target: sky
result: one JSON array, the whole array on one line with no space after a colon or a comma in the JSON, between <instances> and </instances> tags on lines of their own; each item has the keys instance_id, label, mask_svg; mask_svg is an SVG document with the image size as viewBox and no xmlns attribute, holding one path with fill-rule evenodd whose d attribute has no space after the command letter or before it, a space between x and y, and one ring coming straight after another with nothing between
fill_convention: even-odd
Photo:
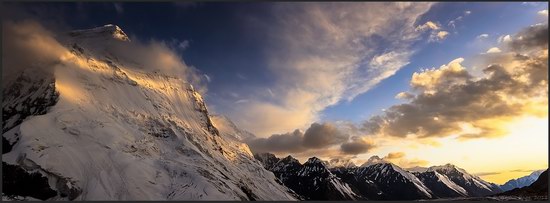
<instances>
[{"instance_id":1,"label":"sky","mask_svg":"<svg viewBox=\"0 0 550 203\"><path fill-rule=\"evenodd\" d=\"M252 3L46 3L8 4L2 13L14 21L32 19L56 33L114 24L122 28L132 41L161 41L188 66L194 67L210 112L228 117L240 127L255 134L258 138L246 141L254 152L273 152L279 156L292 155L303 161L312 156L328 159L351 159L359 165L375 155L404 167L440 165L452 163L495 183L501 183L548 167L548 131L547 76L547 68L547 39L541 43L539 33L547 33L548 2L472 3L387 3L360 2L320 3L312 2L290 3L260 2Z\"/></svg>"}]
</instances>

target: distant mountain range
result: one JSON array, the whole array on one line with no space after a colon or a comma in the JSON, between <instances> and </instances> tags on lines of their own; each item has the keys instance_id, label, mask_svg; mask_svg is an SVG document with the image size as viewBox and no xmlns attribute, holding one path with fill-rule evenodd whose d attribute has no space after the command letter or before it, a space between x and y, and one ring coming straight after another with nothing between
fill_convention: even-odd
<instances>
[{"instance_id":1,"label":"distant mountain range","mask_svg":"<svg viewBox=\"0 0 550 203\"><path fill-rule=\"evenodd\" d=\"M475 197L481 197L496 194L503 192L499 185L485 181L478 177L469 173L463 169L451 164L421 168L414 170L406 170L392 163L383 160L375 156L360 166L347 163L335 165L331 165L329 161L322 161L314 156L302 165L294 158L290 156L280 159L270 153L254 154L254 157L263 164L265 168L273 172L283 184L307 200L408 200Z\"/></svg>"},{"instance_id":2,"label":"distant mountain range","mask_svg":"<svg viewBox=\"0 0 550 203\"><path fill-rule=\"evenodd\" d=\"M501 196L499 197L506 196L515 196L524 197L525 199L532 200L548 200L548 170L546 170L540 174L536 181L531 184L528 186L517 188L495 195L493 196Z\"/></svg>"},{"instance_id":3,"label":"distant mountain range","mask_svg":"<svg viewBox=\"0 0 550 203\"><path fill-rule=\"evenodd\" d=\"M508 191L517 188L528 186L535 182L543 172L545 170L537 170L526 176L520 178L514 179L508 181L504 184L500 186L503 191Z\"/></svg>"}]
</instances>

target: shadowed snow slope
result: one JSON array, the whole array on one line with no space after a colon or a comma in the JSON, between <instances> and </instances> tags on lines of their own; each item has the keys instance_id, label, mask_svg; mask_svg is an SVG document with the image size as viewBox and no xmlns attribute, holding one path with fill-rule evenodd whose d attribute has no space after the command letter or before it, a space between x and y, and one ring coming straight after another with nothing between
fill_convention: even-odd
<instances>
[{"instance_id":1,"label":"shadowed snow slope","mask_svg":"<svg viewBox=\"0 0 550 203\"><path fill-rule=\"evenodd\" d=\"M73 32L65 45L69 50L59 63L54 65L55 89L59 94L58 101L44 114L27 118L16 128L19 139L10 152L3 155L3 159L7 164L20 166L29 172L39 172L49 179L49 185L59 194L49 199L102 200L295 200L287 188L277 183L273 174L265 169L254 158L247 145L232 139L226 139L213 125L201 96L189 83L176 77L132 67L130 63L119 59L102 46L111 43L132 43L120 28L109 24L103 27ZM59 195L61 191L70 191L68 195Z\"/></svg>"}]
</instances>

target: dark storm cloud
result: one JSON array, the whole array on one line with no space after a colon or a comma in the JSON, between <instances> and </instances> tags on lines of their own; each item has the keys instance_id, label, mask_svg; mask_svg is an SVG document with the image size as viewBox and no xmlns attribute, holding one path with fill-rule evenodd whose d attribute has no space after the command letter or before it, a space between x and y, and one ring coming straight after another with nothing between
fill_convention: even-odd
<instances>
[{"instance_id":1,"label":"dark storm cloud","mask_svg":"<svg viewBox=\"0 0 550 203\"><path fill-rule=\"evenodd\" d=\"M537 115L537 106L547 106L547 99L548 63L547 46L548 26L545 24L532 26L518 33L509 44L509 52L483 55L490 63L483 71L486 77L476 78L461 65L462 59L457 59L437 69L427 70L413 74L411 82L412 92L417 93L412 97L408 97L410 102L390 107L383 115L373 117L363 123L363 130L367 133L377 134L381 133L386 135L404 137L409 134L415 134L420 137L441 136L447 136L453 133L461 133L461 124L467 123L480 130L480 132L462 133L460 138L495 137L505 133L495 121L513 118L524 114ZM530 50L529 53L519 53L525 50Z\"/></svg>"},{"instance_id":2,"label":"dark storm cloud","mask_svg":"<svg viewBox=\"0 0 550 203\"><path fill-rule=\"evenodd\" d=\"M517 34L515 39L510 43L511 48L516 51L528 49L539 48L548 48L548 24L538 24L529 27L521 31Z\"/></svg>"},{"instance_id":3,"label":"dark storm cloud","mask_svg":"<svg viewBox=\"0 0 550 203\"><path fill-rule=\"evenodd\" d=\"M302 152L307 149L303 146L303 133L296 129L293 133L279 134L275 134L267 138L260 138L249 140L248 144L253 152L259 153L262 152L271 152L275 153L280 152L287 152L291 153L298 152Z\"/></svg>"},{"instance_id":4,"label":"dark storm cloud","mask_svg":"<svg viewBox=\"0 0 550 203\"><path fill-rule=\"evenodd\" d=\"M365 153L369 151L371 149L375 147L375 144L372 142L360 137L353 137L351 142L348 142L344 143L340 146L340 150L345 154L349 154L353 155Z\"/></svg>"},{"instance_id":5,"label":"dark storm cloud","mask_svg":"<svg viewBox=\"0 0 550 203\"><path fill-rule=\"evenodd\" d=\"M345 134L332 123L314 123L303 133L297 129L291 133L273 135L267 138L257 138L246 142L254 152L263 152L284 153L282 152L295 153L306 152L306 151L326 148L346 142L349 136Z\"/></svg>"},{"instance_id":6,"label":"dark storm cloud","mask_svg":"<svg viewBox=\"0 0 550 203\"><path fill-rule=\"evenodd\" d=\"M304 135L303 144L305 147L314 149L327 147L336 144L341 143L348 140L348 134L343 134L340 130L336 128L336 126L330 123L322 123L324 124L313 123L306 131Z\"/></svg>"}]
</instances>

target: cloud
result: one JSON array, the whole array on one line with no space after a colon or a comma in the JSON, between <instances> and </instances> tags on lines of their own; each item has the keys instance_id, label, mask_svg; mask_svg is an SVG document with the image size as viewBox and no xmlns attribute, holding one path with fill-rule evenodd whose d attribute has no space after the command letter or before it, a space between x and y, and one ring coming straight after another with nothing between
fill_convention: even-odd
<instances>
[{"instance_id":1,"label":"cloud","mask_svg":"<svg viewBox=\"0 0 550 203\"><path fill-rule=\"evenodd\" d=\"M431 42L440 42L447 38L447 37L449 34L449 32L445 31L441 30L443 31L438 31L432 32L430 36L428 41Z\"/></svg>"},{"instance_id":2,"label":"cloud","mask_svg":"<svg viewBox=\"0 0 550 203\"><path fill-rule=\"evenodd\" d=\"M509 35L502 35L504 36L500 36L497 40L498 43L507 43L511 41L511 36Z\"/></svg>"},{"instance_id":3,"label":"cloud","mask_svg":"<svg viewBox=\"0 0 550 203\"><path fill-rule=\"evenodd\" d=\"M414 30L419 31L430 31L430 35L428 41L431 42L435 42L444 40L449 34L450 33L444 30L440 30L442 29L440 25L431 21L428 21L422 25L419 26Z\"/></svg>"},{"instance_id":4,"label":"cloud","mask_svg":"<svg viewBox=\"0 0 550 203\"><path fill-rule=\"evenodd\" d=\"M179 48L183 50L187 49L190 45L189 46L190 42L187 40L183 40L185 41L180 42L178 45Z\"/></svg>"},{"instance_id":5,"label":"cloud","mask_svg":"<svg viewBox=\"0 0 550 203\"><path fill-rule=\"evenodd\" d=\"M236 103L234 104L247 103L250 101L246 99L241 99L234 102Z\"/></svg>"},{"instance_id":6,"label":"cloud","mask_svg":"<svg viewBox=\"0 0 550 203\"><path fill-rule=\"evenodd\" d=\"M488 176L501 174L501 172L482 172L478 173L475 173L474 175L482 177L484 176Z\"/></svg>"},{"instance_id":7,"label":"cloud","mask_svg":"<svg viewBox=\"0 0 550 203\"><path fill-rule=\"evenodd\" d=\"M70 52L56 40L54 33L47 29L37 22L31 20L17 21L5 20L2 24L2 38L7 40L3 40L2 47L3 52L2 53L2 84L4 87L13 81L20 72L29 68L37 68L45 71L48 73L52 73L53 64L58 63L61 61L62 56L67 54Z\"/></svg>"},{"instance_id":8,"label":"cloud","mask_svg":"<svg viewBox=\"0 0 550 203\"><path fill-rule=\"evenodd\" d=\"M42 20L46 16L59 16L58 13L52 14L47 12L43 9L35 15L28 11L33 9L24 9L14 6L9 9L17 14L4 14L6 18L3 22L3 38L10 37L2 44L3 50L12 50L9 52L3 52L3 67L11 67L3 69L3 84L7 84L18 70L33 66L40 66L51 67L51 65L43 65L59 61L62 55L70 53L64 44L73 38L66 34L68 30L75 30L67 26L62 22L55 24L51 22ZM178 53L171 47L168 42L163 41L151 40L144 42L138 39L133 39L131 43L114 39L106 43L102 44L104 49L117 56L121 63L129 68L138 69L144 71L156 71L163 74L181 78L192 84L196 90L204 94L207 90L205 80L199 70L191 66L186 65ZM90 45L89 52L94 57L98 53L97 46L91 47ZM81 39L80 46L88 46L86 39Z\"/></svg>"},{"instance_id":9,"label":"cloud","mask_svg":"<svg viewBox=\"0 0 550 203\"><path fill-rule=\"evenodd\" d=\"M115 9L118 14L122 14L124 11L124 7L123 9L122 3L113 3L113 5Z\"/></svg>"},{"instance_id":10,"label":"cloud","mask_svg":"<svg viewBox=\"0 0 550 203\"><path fill-rule=\"evenodd\" d=\"M276 134L271 136L267 138L261 138L253 139L246 142L254 153L266 152L279 153L283 152L285 153L302 152L307 149L303 146L303 134L300 130L296 130L292 133L280 134Z\"/></svg>"},{"instance_id":11,"label":"cloud","mask_svg":"<svg viewBox=\"0 0 550 203\"><path fill-rule=\"evenodd\" d=\"M324 124L313 123L306 131L304 135L303 144L306 147L315 149L316 148L324 148L336 144L341 143L348 140L348 135L344 134L339 130L331 123L322 123Z\"/></svg>"},{"instance_id":12,"label":"cloud","mask_svg":"<svg viewBox=\"0 0 550 203\"><path fill-rule=\"evenodd\" d=\"M277 97L265 99L265 91L254 93L250 97L251 102L245 106L237 106L228 114L235 115L236 123L262 137L272 134L306 128L308 124L318 121L321 111L330 106L342 101L350 101L356 96L367 91L383 80L391 76L404 66L409 63L409 58L414 52L411 48L414 42L422 39L421 33L416 32L415 20L431 7L431 3L345 3L275 3L271 9L275 22L266 22L266 39L269 70L273 73L273 85L269 87ZM401 15L385 15L389 12Z\"/></svg>"},{"instance_id":13,"label":"cloud","mask_svg":"<svg viewBox=\"0 0 550 203\"><path fill-rule=\"evenodd\" d=\"M537 14L543 16L544 17L548 17L548 10L540 10L542 11L538 11Z\"/></svg>"},{"instance_id":14,"label":"cloud","mask_svg":"<svg viewBox=\"0 0 550 203\"><path fill-rule=\"evenodd\" d=\"M489 34L481 34L476 37L478 39L485 39L489 37Z\"/></svg>"},{"instance_id":15,"label":"cloud","mask_svg":"<svg viewBox=\"0 0 550 203\"><path fill-rule=\"evenodd\" d=\"M364 164L368 165L377 163L390 162L399 166L403 168L410 168L420 166L426 166L430 163L428 161L414 158L415 159L409 159L405 158L406 154L402 152L390 152L385 156L381 158L379 156L375 155L370 157Z\"/></svg>"},{"instance_id":16,"label":"cloud","mask_svg":"<svg viewBox=\"0 0 550 203\"><path fill-rule=\"evenodd\" d=\"M489 49L485 52L488 53L498 53L503 52L497 47L493 47Z\"/></svg>"},{"instance_id":17,"label":"cloud","mask_svg":"<svg viewBox=\"0 0 550 203\"><path fill-rule=\"evenodd\" d=\"M366 133L402 137L410 136L421 137L441 137L453 135L458 135L460 139L487 137L497 137L506 134L503 127L508 122L523 115L547 116L548 103L547 99L548 69L548 28L546 23L526 28L510 39L502 52L485 55L486 64L481 77L474 77L462 64L464 59L458 58L438 68L434 68L414 73L410 83L415 96L406 103L392 106L381 115L375 116L363 123L363 129Z\"/></svg>"},{"instance_id":18,"label":"cloud","mask_svg":"<svg viewBox=\"0 0 550 203\"><path fill-rule=\"evenodd\" d=\"M439 30L441 29L439 24L438 26L438 24L431 21L427 21L427 22L417 27L416 30L422 31L425 30Z\"/></svg>"},{"instance_id":19,"label":"cloud","mask_svg":"<svg viewBox=\"0 0 550 203\"><path fill-rule=\"evenodd\" d=\"M410 99L414 98L414 95L410 93L406 92L402 92L398 93L395 97L395 98L400 99Z\"/></svg>"},{"instance_id":20,"label":"cloud","mask_svg":"<svg viewBox=\"0 0 550 203\"><path fill-rule=\"evenodd\" d=\"M521 31L508 43L511 47L512 51L521 52L533 49L543 49L548 48L548 24L536 24L529 27Z\"/></svg>"},{"instance_id":21,"label":"cloud","mask_svg":"<svg viewBox=\"0 0 550 203\"><path fill-rule=\"evenodd\" d=\"M312 123L308 129L303 133L298 129L289 133L279 134L275 134L266 138L258 138L246 141L253 152L268 152L281 154L292 153L295 155L302 156L310 155L330 157L344 157L367 152L370 149L375 147L375 144L370 140L364 137L353 136L350 141L349 135L344 133L346 129L339 127L332 123ZM337 149L336 147L340 145Z\"/></svg>"},{"instance_id":22,"label":"cloud","mask_svg":"<svg viewBox=\"0 0 550 203\"><path fill-rule=\"evenodd\" d=\"M206 75L208 74L203 74L203 75L207 81L207 82L211 82L211 80L210 76Z\"/></svg>"},{"instance_id":23,"label":"cloud","mask_svg":"<svg viewBox=\"0 0 550 203\"><path fill-rule=\"evenodd\" d=\"M354 135L351 142L348 142L344 143L340 146L340 150L345 154L353 154L353 155L366 153L367 152L376 146L372 140L366 139L366 137L355 137Z\"/></svg>"},{"instance_id":24,"label":"cloud","mask_svg":"<svg viewBox=\"0 0 550 203\"><path fill-rule=\"evenodd\" d=\"M452 29L456 28L456 23L457 23L463 20L463 18L471 14L471 11L467 10L465 12L464 10L464 15L461 15L452 20L451 19L448 23L448 26L454 28Z\"/></svg>"},{"instance_id":25,"label":"cloud","mask_svg":"<svg viewBox=\"0 0 550 203\"><path fill-rule=\"evenodd\" d=\"M395 152L391 153L387 153L389 154L384 158L389 159L399 159L404 157L405 155L405 153L401 152Z\"/></svg>"},{"instance_id":26,"label":"cloud","mask_svg":"<svg viewBox=\"0 0 550 203\"><path fill-rule=\"evenodd\" d=\"M445 31L439 31L436 36L437 36L438 39L441 40L445 39L449 34L449 32Z\"/></svg>"},{"instance_id":27,"label":"cloud","mask_svg":"<svg viewBox=\"0 0 550 203\"><path fill-rule=\"evenodd\" d=\"M206 94L207 88L207 83L209 78L194 67L188 66L178 53L172 42L160 41L152 39L144 42L138 39L132 39L131 43L120 41L111 41L105 45L107 50L108 50L118 57L127 67L136 68L145 71L149 71L176 77L181 78L193 85L195 89L202 94Z\"/></svg>"}]
</instances>

